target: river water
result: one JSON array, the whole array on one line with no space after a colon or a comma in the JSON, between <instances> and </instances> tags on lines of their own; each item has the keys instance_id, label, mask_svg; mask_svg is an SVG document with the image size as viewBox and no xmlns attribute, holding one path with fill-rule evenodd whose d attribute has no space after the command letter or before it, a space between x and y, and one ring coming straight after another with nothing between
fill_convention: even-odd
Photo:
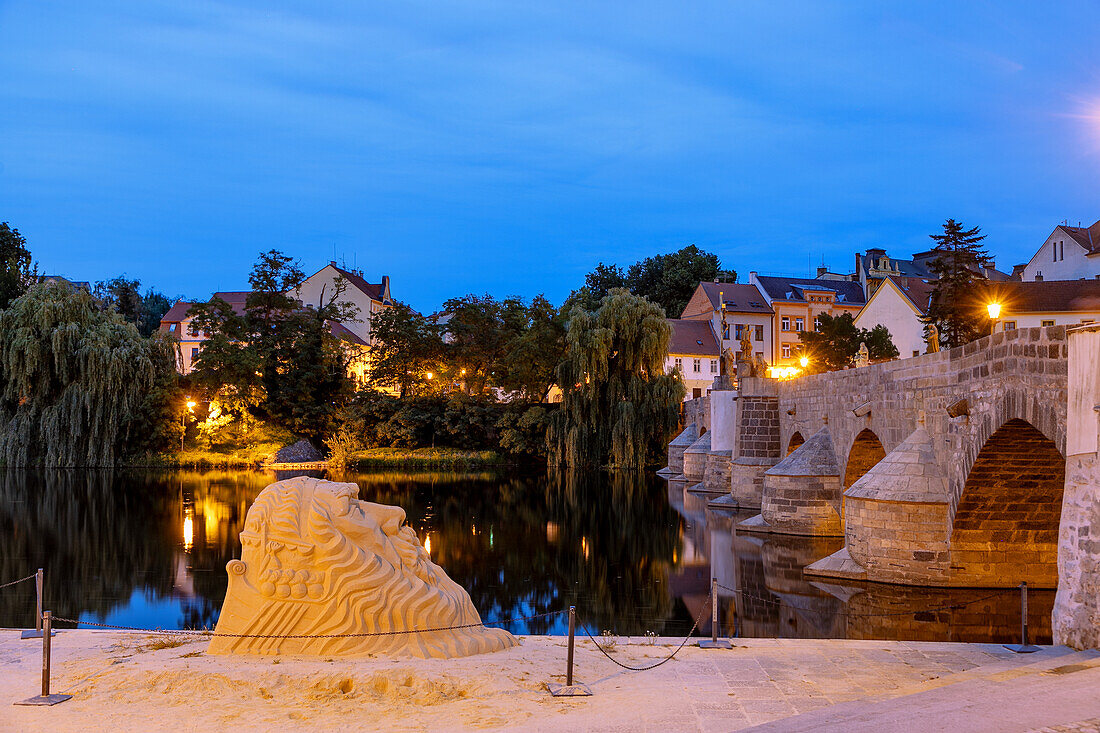
<instances>
[{"instance_id":1,"label":"river water","mask_svg":"<svg viewBox=\"0 0 1100 733\"><path fill-rule=\"evenodd\" d=\"M595 633L606 630L616 635L685 635L696 616L703 619L696 633L710 634L709 589L711 576L718 577L721 633L733 637L840 638L1016 642L1019 631L1019 599L1015 591L988 598L992 589L948 590L819 582L803 576L802 567L840 548L841 540L735 533L731 526L744 517L706 511L706 501L651 476L608 474L585 476L507 471L468 474L384 471L333 476L359 485L361 499L399 505L436 562L469 591L484 620L508 619L577 606L578 621ZM229 471L7 471L0 472L0 585L46 567L46 607L56 615L85 622L168 629L207 627L215 624L226 587L226 562L240 555L239 535L250 502L265 485L287 474ZM0 589L0 628L33 625L33 582ZM1032 639L1049 644L1053 591L1032 591L1029 598ZM560 634L567 628L565 615L503 624L515 633Z\"/></svg>"}]
</instances>

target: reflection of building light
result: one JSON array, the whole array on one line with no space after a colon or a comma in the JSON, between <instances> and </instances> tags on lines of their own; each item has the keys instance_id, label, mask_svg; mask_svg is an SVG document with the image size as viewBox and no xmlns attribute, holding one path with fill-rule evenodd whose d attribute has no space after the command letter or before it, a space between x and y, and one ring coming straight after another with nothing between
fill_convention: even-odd
<instances>
[{"instance_id":1,"label":"reflection of building light","mask_svg":"<svg viewBox=\"0 0 1100 733\"><path fill-rule=\"evenodd\" d=\"M191 516L185 516L183 524L183 536L184 550L188 552L192 549L193 543L193 521Z\"/></svg>"},{"instance_id":2,"label":"reflection of building light","mask_svg":"<svg viewBox=\"0 0 1100 733\"><path fill-rule=\"evenodd\" d=\"M548 542L552 544L556 544L558 540L560 532L560 527L557 523L551 522L547 522L546 527L546 537Z\"/></svg>"},{"instance_id":3,"label":"reflection of building light","mask_svg":"<svg viewBox=\"0 0 1100 733\"><path fill-rule=\"evenodd\" d=\"M585 560L588 560L590 552L588 542L586 538L582 536L581 541L581 547L583 555Z\"/></svg>"}]
</instances>

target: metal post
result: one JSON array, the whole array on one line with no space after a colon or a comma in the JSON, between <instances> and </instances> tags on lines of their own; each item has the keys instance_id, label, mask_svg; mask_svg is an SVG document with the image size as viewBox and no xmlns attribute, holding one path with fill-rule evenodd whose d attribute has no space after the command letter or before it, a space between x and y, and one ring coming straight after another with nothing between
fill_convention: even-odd
<instances>
[{"instance_id":1,"label":"metal post","mask_svg":"<svg viewBox=\"0 0 1100 733\"><path fill-rule=\"evenodd\" d=\"M51 654L51 637L52 615L50 611L44 611L42 616L43 634L42 632L43 646L41 695L13 703L17 705L44 706L51 706L72 698L69 694L50 694Z\"/></svg>"},{"instance_id":2,"label":"metal post","mask_svg":"<svg viewBox=\"0 0 1100 733\"><path fill-rule=\"evenodd\" d=\"M1038 646L1030 645L1028 639L1028 628L1027 585L1026 581L1020 583L1021 599L1021 643L1017 645L1003 645L1008 649L1017 653L1031 653L1041 650Z\"/></svg>"},{"instance_id":3,"label":"metal post","mask_svg":"<svg viewBox=\"0 0 1100 733\"><path fill-rule=\"evenodd\" d=\"M569 610L566 684L548 683L547 687L553 697L562 696L566 697L577 696L589 696L593 693L585 684L573 684L573 670L575 635L575 606L570 606Z\"/></svg>"},{"instance_id":4,"label":"metal post","mask_svg":"<svg viewBox=\"0 0 1100 733\"><path fill-rule=\"evenodd\" d=\"M575 606L570 606L569 610L568 633L567 672L566 673L566 686L569 687L573 685L573 668L575 637Z\"/></svg>"},{"instance_id":5,"label":"metal post","mask_svg":"<svg viewBox=\"0 0 1100 733\"><path fill-rule=\"evenodd\" d=\"M37 594L36 617L36 630L40 632L43 630L43 598L44 568L38 568L36 575L36 588Z\"/></svg>"},{"instance_id":6,"label":"metal post","mask_svg":"<svg viewBox=\"0 0 1100 733\"><path fill-rule=\"evenodd\" d=\"M724 640L718 640L718 633L719 620L718 609L718 583L717 578L712 578L711 589L711 593L712 617L711 621L712 633L710 640L700 640L699 645L702 648L732 648L731 642Z\"/></svg>"},{"instance_id":7,"label":"metal post","mask_svg":"<svg viewBox=\"0 0 1100 733\"><path fill-rule=\"evenodd\" d=\"M35 630L22 631L21 638L25 639L30 638L38 638L42 636L43 622L42 624L43 609L44 568L38 568L35 578L37 599L36 600L36 619Z\"/></svg>"}]
</instances>

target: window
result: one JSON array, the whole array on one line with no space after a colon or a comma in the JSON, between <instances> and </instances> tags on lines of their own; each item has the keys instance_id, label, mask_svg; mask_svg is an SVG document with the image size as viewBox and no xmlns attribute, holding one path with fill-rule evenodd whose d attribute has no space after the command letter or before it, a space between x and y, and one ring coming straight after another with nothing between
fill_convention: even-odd
<instances>
[{"instance_id":1,"label":"window","mask_svg":"<svg viewBox=\"0 0 1100 733\"><path fill-rule=\"evenodd\" d=\"M693 359L693 373L701 373L702 369L701 368L701 359L695 358L697 359Z\"/></svg>"},{"instance_id":2,"label":"window","mask_svg":"<svg viewBox=\"0 0 1100 733\"><path fill-rule=\"evenodd\" d=\"M680 371L683 372L683 359L678 357L674 359L675 370L676 369Z\"/></svg>"},{"instance_id":3,"label":"window","mask_svg":"<svg viewBox=\"0 0 1100 733\"><path fill-rule=\"evenodd\" d=\"M188 334L191 336L198 336L199 333L198 326L195 322L191 322L188 326Z\"/></svg>"},{"instance_id":4,"label":"window","mask_svg":"<svg viewBox=\"0 0 1100 733\"><path fill-rule=\"evenodd\" d=\"M191 359L193 363L197 358L199 353L199 348L195 347L194 346L191 350Z\"/></svg>"},{"instance_id":5,"label":"window","mask_svg":"<svg viewBox=\"0 0 1100 733\"><path fill-rule=\"evenodd\" d=\"M701 388L693 388L693 398L698 398L702 396L702 392Z\"/></svg>"},{"instance_id":6,"label":"window","mask_svg":"<svg viewBox=\"0 0 1100 733\"><path fill-rule=\"evenodd\" d=\"M786 343L782 344L782 358L791 358L791 345Z\"/></svg>"},{"instance_id":7,"label":"window","mask_svg":"<svg viewBox=\"0 0 1100 733\"><path fill-rule=\"evenodd\" d=\"M173 333L177 332L177 329L180 324L176 323L171 323L169 326L168 331L169 333Z\"/></svg>"},{"instance_id":8,"label":"window","mask_svg":"<svg viewBox=\"0 0 1100 733\"><path fill-rule=\"evenodd\" d=\"M729 340L730 336L730 331L728 322L723 325L723 329L722 338L725 340Z\"/></svg>"},{"instance_id":9,"label":"window","mask_svg":"<svg viewBox=\"0 0 1100 733\"><path fill-rule=\"evenodd\" d=\"M781 330L785 332L790 332L790 317L784 315L781 319Z\"/></svg>"},{"instance_id":10,"label":"window","mask_svg":"<svg viewBox=\"0 0 1100 733\"><path fill-rule=\"evenodd\" d=\"M717 374L719 371L719 364L718 360L711 359L710 362L710 372L713 374Z\"/></svg>"},{"instance_id":11,"label":"window","mask_svg":"<svg viewBox=\"0 0 1100 733\"><path fill-rule=\"evenodd\" d=\"M756 341L763 341L764 337L764 329L763 325L754 325L754 336Z\"/></svg>"},{"instance_id":12,"label":"window","mask_svg":"<svg viewBox=\"0 0 1100 733\"><path fill-rule=\"evenodd\" d=\"M912 352L912 356L915 357L919 356L920 354L919 350L913 350Z\"/></svg>"},{"instance_id":13,"label":"window","mask_svg":"<svg viewBox=\"0 0 1100 733\"><path fill-rule=\"evenodd\" d=\"M742 337L742 324L735 324L735 340L739 341Z\"/></svg>"},{"instance_id":14,"label":"window","mask_svg":"<svg viewBox=\"0 0 1100 733\"><path fill-rule=\"evenodd\" d=\"M1004 321L1004 331L1016 330L1016 321Z\"/></svg>"},{"instance_id":15,"label":"window","mask_svg":"<svg viewBox=\"0 0 1100 733\"><path fill-rule=\"evenodd\" d=\"M1055 321L1053 320L1042 320L1041 322L1041 326L1044 327L1050 327L1055 325Z\"/></svg>"},{"instance_id":16,"label":"window","mask_svg":"<svg viewBox=\"0 0 1100 733\"><path fill-rule=\"evenodd\" d=\"M804 318L795 318L795 331L800 332L804 331Z\"/></svg>"},{"instance_id":17,"label":"window","mask_svg":"<svg viewBox=\"0 0 1100 733\"><path fill-rule=\"evenodd\" d=\"M813 331L815 332L819 332L820 330L820 322L819 318L815 317L814 319L813 326Z\"/></svg>"}]
</instances>

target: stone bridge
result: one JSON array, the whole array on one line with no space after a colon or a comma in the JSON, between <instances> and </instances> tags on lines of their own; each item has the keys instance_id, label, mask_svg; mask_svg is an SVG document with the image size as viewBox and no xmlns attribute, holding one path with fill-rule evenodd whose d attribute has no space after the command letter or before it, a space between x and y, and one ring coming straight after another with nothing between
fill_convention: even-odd
<instances>
[{"instance_id":1,"label":"stone bridge","mask_svg":"<svg viewBox=\"0 0 1100 733\"><path fill-rule=\"evenodd\" d=\"M1034 586L1058 589L1053 622L1058 641L1081 647L1100 645L1100 462L1097 457L1100 400L1100 327L1049 327L1002 332L950 351L780 382L755 378L740 379L739 391L717 391L686 406L684 432L669 445L668 478L724 507L760 509L760 514L738 525L738 531L844 537L844 548L806 567L807 575L925 586L1006 587L1025 581Z\"/></svg>"}]
</instances>

